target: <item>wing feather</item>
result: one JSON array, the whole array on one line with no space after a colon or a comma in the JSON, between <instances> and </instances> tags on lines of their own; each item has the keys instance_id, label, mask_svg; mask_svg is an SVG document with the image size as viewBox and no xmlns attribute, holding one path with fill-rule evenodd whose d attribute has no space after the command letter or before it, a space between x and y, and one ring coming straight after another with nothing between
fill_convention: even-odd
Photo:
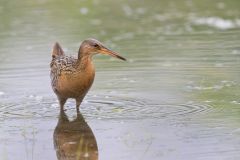
<instances>
[{"instance_id":1,"label":"wing feather","mask_svg":"<svg viewBox=\"0 0 240 160\"><path fill-rule=\"evenodd\" d=\"M64 51L63 50L58 42L57 41L54 45L52 53L52 58L58 57L59 56L63 56L64 55Z\"/></svg>"}]
</instances>

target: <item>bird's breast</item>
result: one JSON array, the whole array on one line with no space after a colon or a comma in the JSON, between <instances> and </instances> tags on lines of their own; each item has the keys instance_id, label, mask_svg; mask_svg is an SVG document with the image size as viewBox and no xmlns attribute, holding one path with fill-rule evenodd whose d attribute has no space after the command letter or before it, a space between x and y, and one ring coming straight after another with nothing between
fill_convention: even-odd
<instances>
[{"instance_id":1,"label":"bird's breast","mask_svg":"<svg viewBox=\"0 0 240 160\"><path fill-rule=\"evenodd\" d=\"M56 88L58 93L63 97L69 98L73 98L85 96L85 95L90 88L94 80L95 74L95 70L93 65L89 65L85 68L83 69L77 70L73 73L69 74L69 73L62 72L60 76L58 78L57 88Z\"/></svg>"}]
</instances>

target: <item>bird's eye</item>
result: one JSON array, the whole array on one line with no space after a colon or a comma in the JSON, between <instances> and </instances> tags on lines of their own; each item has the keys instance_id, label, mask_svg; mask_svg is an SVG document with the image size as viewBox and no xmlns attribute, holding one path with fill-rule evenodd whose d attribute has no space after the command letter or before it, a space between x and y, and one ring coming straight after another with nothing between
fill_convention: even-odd
<instances>
[{"instance_id":1,"label":"bird's eye","mask_svg":"<svg viewBox=\"0 0 240 160\"><path fill-rule=\"evenodd\" d=\"M99 46L99 45L95 43L93 46L96 48L100 47Z\"/></svg>"}]
</instances>

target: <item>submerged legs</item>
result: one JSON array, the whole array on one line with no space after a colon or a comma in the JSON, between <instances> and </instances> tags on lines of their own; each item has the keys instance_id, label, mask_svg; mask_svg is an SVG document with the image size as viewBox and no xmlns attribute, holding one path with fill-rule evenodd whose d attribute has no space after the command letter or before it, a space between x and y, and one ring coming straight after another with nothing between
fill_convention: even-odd
<instances>
[{"instance_id":1,"label":"submerged legs","mask_svg":"<svg viewBox=\"0 0 240 160\"><path fill-rule=\"evenodd\" d=\"M63 111L64 109L64 104L65 104L67 99L66 98L62 98L58 97L60 106L60 110Z\"/></svg>"},{"instance_id":2,"label":"submerged legs","mask_svg":"<svg viewBox=\"0 0 240 160\"><path fill-rule=\"evenodd\" d=\"M76 106L77 114L79 112L79 108L82 101L82 99L76 99Z\"/></svg>"},{"instance_id":3,"label":"submerged legs","mask_svg":"<svg viewBox=\"0 0 240 160\"><path fill-rule=\"evenodd\" d=\"M64 110L64 106L67 100L66 98L62 98L58 97L59 101L60 109L60 111L63 111ZM82 101L82 99L76 99L76 111L79 112L79 108Z\"/></svg>"}]
</instances>

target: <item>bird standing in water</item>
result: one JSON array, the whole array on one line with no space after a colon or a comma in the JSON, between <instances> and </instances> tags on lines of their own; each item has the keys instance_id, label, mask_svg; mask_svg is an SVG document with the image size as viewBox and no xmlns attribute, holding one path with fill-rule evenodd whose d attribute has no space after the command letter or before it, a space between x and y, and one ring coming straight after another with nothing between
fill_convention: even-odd
<instances>
[{"instance_id":1,"label":"bird standing in water","mask_svg":"<svg viewBox=\"0 0 240 160\"><path fill-rule=\"evenodd\" d=\"M94 39L88 39L83 41L79 49L77 58L65 55L61 46L57 43L54 45L52 53L52 60L50 65L51 71L50 75L52 87L54 91L58 98L61 109L63 109L66 102L68 98L74 98L76 101L76 108L78 112L79 107L83 99L87 93L91 86L94 80L95 74L95 69L92 60L93 55L98 53L103 54L110 55L125 61L126 59L120 56L118 53L114 52L107 48L100 42Z\"/></svg>"}]
</instances>

